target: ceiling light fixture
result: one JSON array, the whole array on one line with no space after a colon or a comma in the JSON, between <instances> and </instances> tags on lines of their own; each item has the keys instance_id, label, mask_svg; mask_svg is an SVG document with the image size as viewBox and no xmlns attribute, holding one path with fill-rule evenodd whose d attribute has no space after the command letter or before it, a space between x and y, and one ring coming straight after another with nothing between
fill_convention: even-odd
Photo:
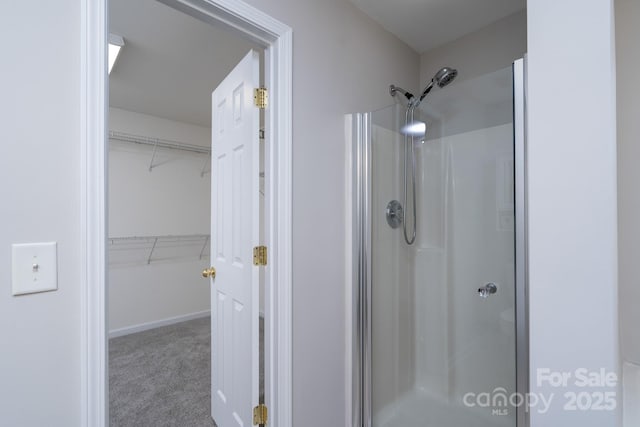
<instances>
[{"instance_id":1,"label":"ceiling light fixture","mask_svg":"<svg viewBox=\"0 0 640 427\"><path fill-rule=\"evenodd\" d=\"M123 37L113 34L109 34L108 43L108 70L109 74L110 74L117 59L121 49L124 45L124 41Z\"/></svg>"}]
</instances>

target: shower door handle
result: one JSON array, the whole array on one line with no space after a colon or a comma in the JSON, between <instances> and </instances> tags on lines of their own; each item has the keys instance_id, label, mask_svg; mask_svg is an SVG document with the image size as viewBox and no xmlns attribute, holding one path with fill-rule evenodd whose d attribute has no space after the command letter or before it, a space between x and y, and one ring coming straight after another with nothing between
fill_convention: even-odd
<instances>
[{"instance_id":1,"label":"shower door handle","mask_svg":"<svg viewBox=\"0 0 640 427\"><path fill-rule=\"evenodd\" d=\"M495 294L497 291L497 286L496 284L491 282L486 284L478 289L478 293L481 298L486 298L491 295Z\"/></svg>"}]
</instances>

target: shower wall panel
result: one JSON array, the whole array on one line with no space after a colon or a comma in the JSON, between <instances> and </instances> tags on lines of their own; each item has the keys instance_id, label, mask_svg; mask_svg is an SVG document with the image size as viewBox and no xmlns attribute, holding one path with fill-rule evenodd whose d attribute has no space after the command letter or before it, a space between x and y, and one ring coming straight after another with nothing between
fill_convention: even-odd
<instances>
[{"instance_id":1,"label":"shower wall panel","mask_svg":"<svg viewBox=\"0 0 640 427\"><path fill-rule=\"evenodd\" d=\"M416 321L416 382L419 389L441 396L447 396L449 391L449 364L448 357L449 325L447 321L449 309L448 304L446 240L447 232L446 210L447 180L447 152L444 145L435 140L419 144L416 149L418 172L417 200L418 208L418 227L416 243L409 249L412 262L412 283L415 290L414 310Z\"/></svg>"},{"instance_id":2,"label":"shower wall panel","mask_svg":"<svg viewBox=\"0 0 640 427\"><path fill-rule=\"evenodd\" d=\"M384 384L384 387L375 387L372 396L373 407L384 409L413 387L414 381L414 341L413 290L409 276L409 264L408 249L403 241L401 228L393 229L387 225L385 212L387 203L395 199L400 199L401 185L400 139L397 133L385 127L374 124L372 128L372 169L380 172L372 176L372 186L377 189L372 194L372 288L372 312L377 313L372 319L372 353L376 355L372 362L372 380L374 384ZM376 123L376 112L373 116Z\"/></svg>"},{"instance_id":3,"label":"shower wall panel","mask_svg":"<svg viewBox=\"0 0 640 427\"><path fill-rule=\"evenodd\" d=\"M412 247L415 268L416 314L418 318L416 358L419 386L447 400L460 403L465 393L485 391L503 387L509 392L515 391L513 374L515 370L514 347L514 285L513 172L512 125L502 125L428 141L418 150L422 172L419 218L423 231L416 246ZM498 294L486 299L480 299L476 290L489 281L498 285Z\"/></svg>"},{"instance_id":4,"label":"shower wall panel","mask_svg":"<svg viewBox=\"0 0 640 427\"><path fill-rule=\"evenodd\" d=\"M371 411L373 427L413 427L417 425L440 426L513 427L516 423L517 408L506 405L496 409L466 404L463 396L496 393L508 396L516 391L514 150L512 69L507 68L491 74L453 84L445 90L434 92L415 117L427 124L426 137L406 140L401 132L405 119L404 108L397 105L372 113L370 134L371 172L371 302ZM400 201L411 225L411 195L408 206L403 199L404 149L406 143L414 144L416 159L417 232L414 244L408 246L403 236L402 225L394 229L387 223L386 206L392 200ZM497 285L497 291L486 298L479 296L479 289L490 283ZM412 187L410 172L407 187Z\"/></svg>"}]
</instances>

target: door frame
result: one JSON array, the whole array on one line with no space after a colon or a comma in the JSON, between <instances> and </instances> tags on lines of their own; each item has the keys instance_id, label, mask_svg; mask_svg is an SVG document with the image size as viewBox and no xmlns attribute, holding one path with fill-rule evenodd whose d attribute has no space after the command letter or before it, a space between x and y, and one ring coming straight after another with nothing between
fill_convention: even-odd
<instances>
[{"instance_id":1,"label":"door frame","mask_svg":"<svg viewBox=\"0 0 640 427\"><path fill-rule=\"evenodd\" d=\"M163 3L206 22L223 26L265 47L265 83L271 95L266 113L265 192L270 195L265 206L266 243L269 248L269 265L266 270L265 321L265 397L271 424L283 427L292 427L292 63L293 57L291 28L241 0L158 0ZM81 236L82 255L81 264L81 425L95 427L108 426L108 387L107 256L106 245L108 234L107 170L108 150L107 141L108 85L107 56L108 24L108 0L81 0L80 20L81 26L81 112Z\"/></svg>"}]
</instances>

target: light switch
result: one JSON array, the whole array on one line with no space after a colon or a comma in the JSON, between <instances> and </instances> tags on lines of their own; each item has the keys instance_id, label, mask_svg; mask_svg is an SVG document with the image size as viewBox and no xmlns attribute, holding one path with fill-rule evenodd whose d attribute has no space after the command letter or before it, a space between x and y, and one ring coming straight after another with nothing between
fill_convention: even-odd
<instances>
[{"instance_id":1,"label":"light switch","mask_svg":"<svg viewBox=\"0 0 640 427\"><path fill-rule=\"evenodd\" d=\"M12 244L12 289L13 295L17 295L57 290L57 242L48 242L46 243Z\"/></svg>"}]
</instances>

